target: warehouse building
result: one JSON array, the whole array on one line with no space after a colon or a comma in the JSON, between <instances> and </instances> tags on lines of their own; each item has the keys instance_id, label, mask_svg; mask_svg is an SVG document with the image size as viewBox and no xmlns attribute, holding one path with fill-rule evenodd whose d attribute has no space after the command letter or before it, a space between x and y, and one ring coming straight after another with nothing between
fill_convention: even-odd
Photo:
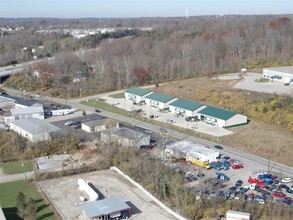
<instances>
[{"instance_id":1,"label":"warehouse building","mask_svg":"<svg viewBox=\"0 0 293 220\"><path fill-rule=\"evenodd\" d=\"M85 131L90 133L95 132L99 132L107 129L106 124L107 119L99 119L101 120L96 120L88 121L81 123L81 129Z\"/></svg>"},{"instance_id":2,"label":"warehouse building","mask_svg":"<svg viewBox=\"0 0 293 220\"><path fill-rule=\"evenodd\" d=\"M124 93L125 98L133 101L136 103L140 103L145 101L145 97L152 93L152 91L150 90L140 88L136 87L131 88L127 89Z\"/></svg>"},{"instance_id":3,"label":"warehouse building","mask_svg":"<svg viewBox=\"0 0 293 220\"><path fill-rule=\"evenodd\" d=\"M49 123L44 120L41 120L36 118L32 118L30 119L26 119L14 121L10 123L10 129L16 132L30 141L34 143L41 141L47 141L52 139L53 138L61 135L61 129Z\"/></svg>"},{"instance_id":4,"label":"warehouse building","mask_svg":"<svg viewBox=\"0 0 293 220\"><path fill-rule=\"evenodd\" d=\"M131 215L131 207L126 203L122 201L119 197L115 196L108 198L105 199L92 202L81 204L79 206L82 210L83 216L84 214L85 219L101 219L105 220L110 219L119 219L124 218L122 219L129 218Z\"/></svg>"},{"instance_id":5,"label":"warehouse building","mask_svg":"<svg viewBox=\"0 0 293 220\"><path fill-rule=\"evenodd\" d=\"M186 117L197 116L198 112L204 108L205 108L205 106L199 103L187 100L181 99L177 99L177 100L171 103L170 102L169 108L170 106L170 111L174 114Z\"/></svg>"},{"instance_id":6,"label":"warehouse building","mask_svg":"<svg viewBox=\"0 0 293 220\"><path fill-rule=\"evenodd\" d=\"M265 68L263 70L263 78L267 78L272 80L275 81L279 81L285 83L292 83L293 85L293 66L283 66L285 67L281 67Z\"/></svg>"},{"instance_id":7,"label":"warehouse building","mask_svg":"<svg viewBox=\"0 0 293 220\"><path fill-rule=\"evenodd\" d=\"M169 108L169 104L176 100L177 100L177 98L164 94L155 92L145 97L145 100L146 104L152 107L158 108L161 109L167 109Z\"/></svg>"},{"instance_id":8,"label":"warehouse building","mask_svg":"<svg viewBox=\"0 0 293 220\"><path fill-rule=\"evenodd\" d=\"M165 152L164 152L166 157L174 157L178 159L183 158L187 161L196 160L198 160L210 162L216 161L219 156L219 151L211 149L200 144L194 142L188 141L178 141L180 142L175 142L170 144L166 146Z\"/></svg>"},{"instance_id":9,"label":"warehouse building","mask_svg":"<svg viewBox=\"0 0 293 220\"><path fill-rule=\"evenodd\" d=\"M231 111L223 109L210 106L205 107L205 108L198 112L198 118L202 121L206 122L208 124L214 125L216 126L225 128L232 127L240 125L247 124L247 116Z\"/></svg>"},{"instance_id":10,"label":"warehouse building","mask_svg":"<svg viewBox=\"0 0 293 220\"><path fill-rule=\"evenodd\" d=\"M12 108L15 104L15 100L10 98L5 98L7 97L0 96L0 108L3 109Z\"/></svg>"},{"instance_id":11,"label":"warehouse building","mask_svg":"<svg viewBox=\"0 0 293 220\"><path fill-rule=\"evenodd\" d=\"M111 142L116 142L120 145L126 147L134 147L138 148L143 145L149 145L150 143L150 135L149 135L139 132L123 127L121 128L114 128L109 131L105 131L101 133L101 141L108 143Z\"/></svg>"}]
</instances>

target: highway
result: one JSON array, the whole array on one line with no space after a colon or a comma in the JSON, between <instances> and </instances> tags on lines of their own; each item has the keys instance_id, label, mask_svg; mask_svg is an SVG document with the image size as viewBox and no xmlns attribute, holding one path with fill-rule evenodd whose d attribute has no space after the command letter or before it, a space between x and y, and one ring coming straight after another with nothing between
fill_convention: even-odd
<instances>
[{"instance_id":1,"label":"highway","mask_svg":"<svg viewBox=\"0 0 293 220\"><path fill-rule=\"evenodd\" d=\"M273 161L269 161L266 159L250 154L246 153L230 147L222 145L223 148L220 153L228 155L234 158L239 158L242 162L247 163L254 165L260 169L257 170L268 171L268 166L270 163L270 170L286 175L293 176L293 168ZM113 118L119 121L128 123L145 129L150 130L154 132L160 133L160 127L159 126L137 120L124 116L110 112L105 111L103 110L100 114L110 118ZM166 129L168 136L183 140L188 140L200 143L206 146L213 147L216 143L211 142L197 137L187 135L174 130ZM80 99L70 100L59 99L50 97L45 97L45 99L52 101L61 103L65 103L77 109L83 109L87 112L94 112L95 108L80 104ZM84 100L92 98L98 98L106 95L104 94L88 97L82 99ZM116 91L112 93L118 93Z\"/></svg>"}]
</instances>

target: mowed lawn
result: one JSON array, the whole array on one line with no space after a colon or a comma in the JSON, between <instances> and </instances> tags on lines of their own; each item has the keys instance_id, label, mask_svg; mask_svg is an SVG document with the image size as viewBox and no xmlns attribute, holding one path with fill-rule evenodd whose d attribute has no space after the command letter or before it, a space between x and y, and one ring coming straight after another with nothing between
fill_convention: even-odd
<instances>
[{"instance_id":1,"label":"mowed lawn","mask_svg":"<svg viewBox=\"0 0 293 220\"><path fill-rule=\"evenodd\" d=\"M10 162L0 163L0 167L2 167L5 174L14 174L19 173L28 172L33 170L33 164L31 160L26 160L28 161L22 161L24 162L18 161L14 161ZM23 163L23 167L22 165Z\"/></svg>"},{"instance_id":2,"label":"mowed lawn","mask_svg":"<svg viewBox=\"0 0 293 220\"><path fill-rule=\"evenodd\" d=\"M0 184L0 204L2 208L7 219L8 220L17 220L21 219L17 216L16 202L16 198L19 192L20 192L24 193L27 199L31 197L35 200L38 208L37 209L37 216L36 220L46 220L44 219L53 220L58 219L53 211L49 205L44 199L35 186L29 182L22 180L18 181Z\"/></svg>"}]
</instances>

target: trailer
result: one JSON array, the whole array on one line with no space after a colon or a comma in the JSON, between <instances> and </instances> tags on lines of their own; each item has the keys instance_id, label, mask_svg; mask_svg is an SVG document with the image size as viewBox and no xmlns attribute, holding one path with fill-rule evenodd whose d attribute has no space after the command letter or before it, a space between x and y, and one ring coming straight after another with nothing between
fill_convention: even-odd
<instances>
[{"instance_id":1,"label":"trailer","mask_svg":"<svg viewBox=\"0 0 293 220\"><path fill-rule=\"evenodd\" d=\"M252 218L250 213L237 211L232 210L228 210L226 213L226 220L251 220L251 218Z\"/></svg>"},{"instance_id":2,"label":"trailer","mask_svg":"<svg viewBox=\"0 0 293 220\"><path fill-rule=\"evenodd\" d=\"M73 108L70 109L66 109L52 110L51 111L52 116L58 116L71 114L75 112L77 110Z\"/></svg>"}]
</instances>

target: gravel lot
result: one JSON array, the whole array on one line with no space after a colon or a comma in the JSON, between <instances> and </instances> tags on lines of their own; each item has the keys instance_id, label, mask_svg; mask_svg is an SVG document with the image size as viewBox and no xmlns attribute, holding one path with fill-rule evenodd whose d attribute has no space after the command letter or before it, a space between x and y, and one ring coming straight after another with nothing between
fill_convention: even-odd
<instances>
[{"instance_id":1,"label":"gravel lot","mask_svg":"<svg viewBox=\"0 0 293 220\"><path fill-rule=\"evenodd\" d=\"M67 177L39 182L40 185L44 190L46 194L51 201L63 215L68 219L81 219L81 209L74 203L80 203L80 196L87 198L87 195L78 190L77 180L81 178L88 181L95 186L101 196L103 195L107 197L111 195L120 197L125 202L132 207L132 217L129 219L144 220L153 220L158 219L163 220L176 219L159 206L148 196L139 189L119 175L116 171L105 170L103 171L99 171L83 174Z\"/></svg>"}]
</instances>

